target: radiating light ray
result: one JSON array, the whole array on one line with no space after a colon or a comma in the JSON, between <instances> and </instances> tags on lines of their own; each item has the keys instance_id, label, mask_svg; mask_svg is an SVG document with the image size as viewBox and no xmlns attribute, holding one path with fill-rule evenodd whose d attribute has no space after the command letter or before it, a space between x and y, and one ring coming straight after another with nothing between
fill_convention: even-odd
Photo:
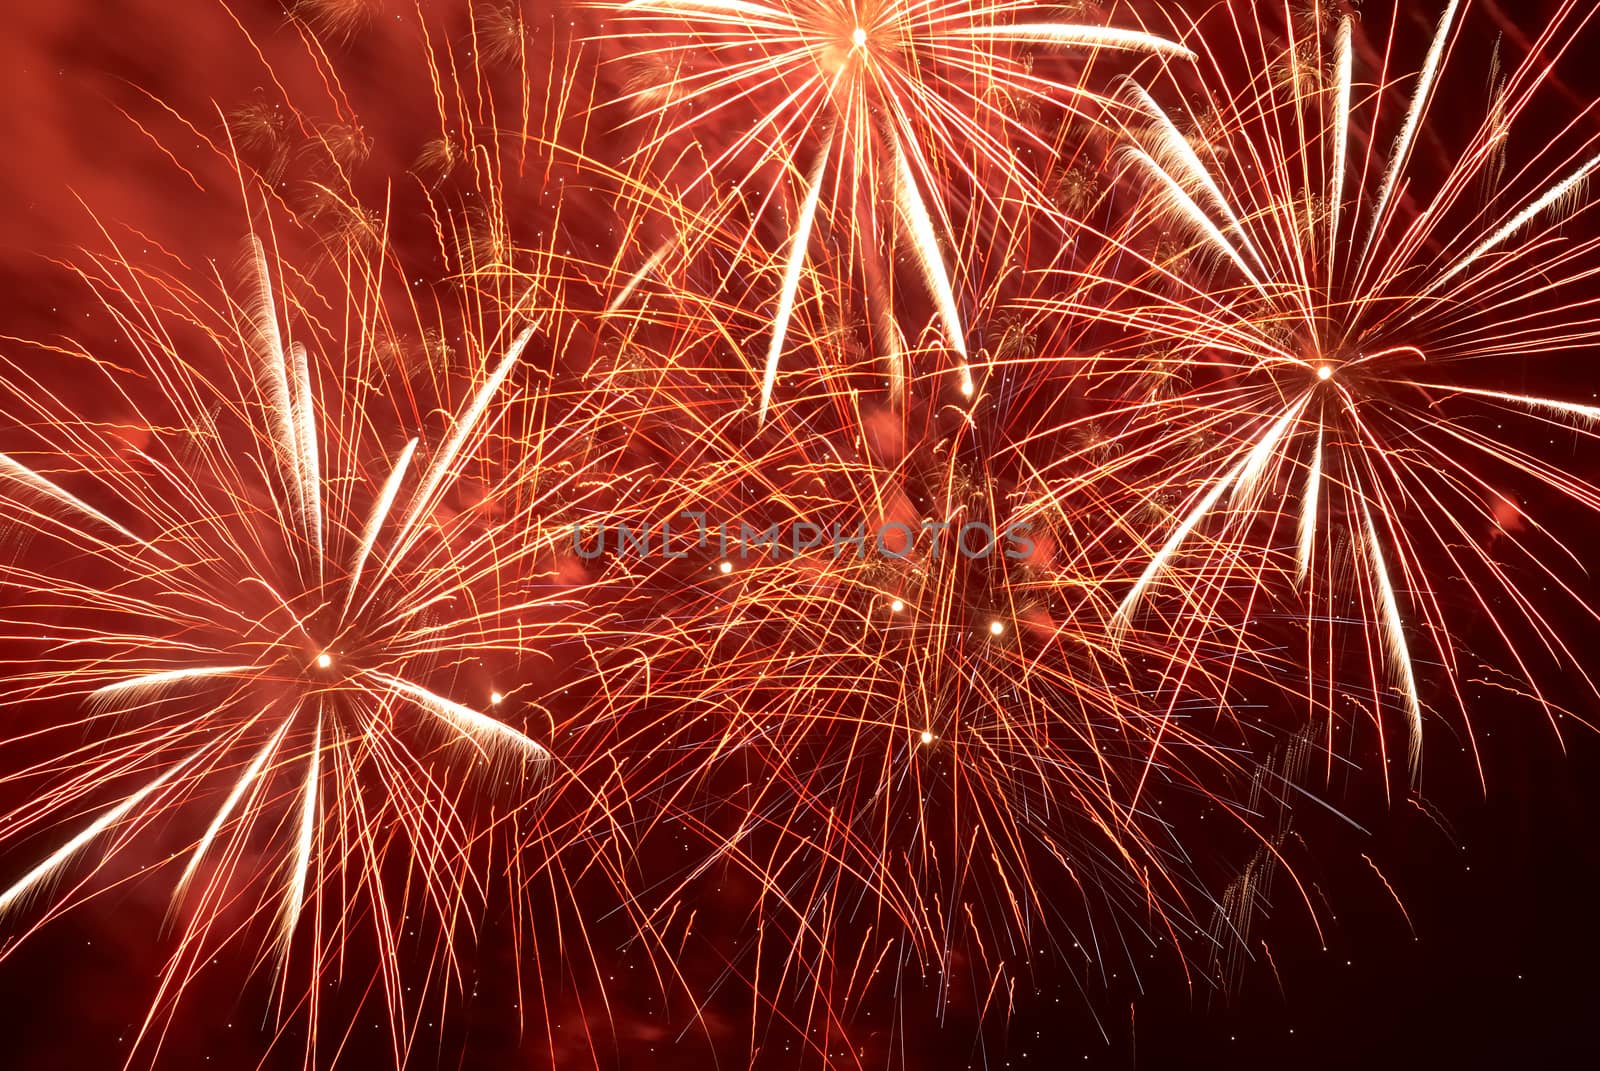
<instances>
[{"instance_id":1,"label":"radiating light ray","mask_svg":"<svg viewBox=\"0 0 1600 1071\"><path fill-rule=\"evenodd\" d=\"M253 234L247 241L249 264L255 283L254 303L249 312L257 337L258 376L267 386L269 404L276 434L275 453L293 505L292 513L307 533L311 523L311 496L315 491L305 486L306 471L304 447L300 440L300 422L297 417L289 370L291 358L284 345L265 247Z\"/></svg>"},{"instance_id":2,"label":"radiating light ray","mask_svg":"<svg viewBox=\"0 0 1600 1071\"><path fill-rule=\"evenodd\" d=\"M457 419L450 435L428 469L411 507L400 524L396 537L397 550L391 556L380 583L405 555L410 548L412 535L424 512L434 506L437 493L451 473L458 457L471 436L479 430L479 424L533 336L536 328L530 327L523 330L512 342L498 365L489 375L468 406Z\"/></svg>"},{"instance_id":3,"label":"radiating light ray","mask_svg":"<svg viewBox=\"0 0 1600 1071\"><path fill-rule=\"evenodd\" d=\"M1600 154L1584 162L1575 172L1555 184L1541 196L1532 201L1496 231L1476 246L1430 284L1420 295L1425 297L1435 293L1472 268L1487 254L1503 244L1534 220L1571 195L1600 167Z\"/></svg>"},{"instance_id":4,"label":"radiating light ray","mask_svg":"<svg viewBox=\"0 0 1600 1071\"><path fill-rule=\"evenodd\" d=\"M1429 390L1495 400L1523 409L1546 412L1554 415L1575 418L1586 425L1600 422L1600 406L1502 391L1498 391L1459 385L1428 383L1417 381L1407 381L1410 385Z\"/></svg>"},{"instance_id":5,"label":"radiating light ray","mask_svg":"<svg viewBox=\"0 0 1600 1071\"><path fill-rule=\"evenodd\" d=\"M1208 207L1221 215L1227 224L1227 229L1236 236L1257 267L1262 264L1261 255L1252 243L1249 233L1228 203L1227 197L1202 162L1193 147L1158 103L1136 81L1128 80L1124 85L1124 92L1142 112L1154 122L1159 133L1156 141L1165 156L1171 159L1171 165L1161 164L1141 149L1130 149L1130 156L1148 168L1159 181L1171 185L1178 204L1186 206L1192 218L1201 223L1203 229L1211 226L1208 216L1193 200L1181 184L1174 181L1170 172L1176 170L1202 190ZM1253 275L1231 243L1219 236L1213 238L1254 281Z\"/></svg>"},{"instance_id":6,"label":"radiating light ray","mask_svg":"<svg viewBox=\"0 0 1600 1071\"><path fill-rule=\"evenodd\" d=\"M1340 250L1340 222L1344 207L1346 175L1349 165L1351 103L1353 88L1353 62L1352 23L1347 19L1341 19L1336 33L1335 58L1336 65L1334 111L1332 122L1334 140L1331 159L1328 246L1330 258L1337 257ZM1331 261L1329 267L1331 272L1335 262Z\"/></svg>"},{"instance_id":7,"label":"radiating light ray","mask_svg":"<svg viewBox=\"0 0 1600 1071\"><path fill-rule=\"evenodd\" d=\"M281 939L286 945L291 940L305 902L307 882L315 862L316 832L320 791L320 768L322 753L323 716L319 705L316 715L311 743L307 754L305 774L301 789L300 819L291 868L291 875L283 906Z\"/></svg>"},{"instance_id":8,"label":"radiating light ray","mask_svg":"<svg viewBox=\"0 0 1600 1071\"><path fill-rule=\"evenodd\" d=\"M0 472L35 491L120 534L136 545L144 545L145 541L118 523L60 487L7 455L0 453Z\"/></svg>"},{"instance_id":9,"label":"radiating light ray","mask_svg":"<svg viewBox=\"0 0 1600 1071\"><path fill-rule=\"evenodd\" d=\"M959 356L960 389L964 395L973 395L974 387L968 360L964 329L962 325L947 267L941 254L933 222L916 187L916 182L904 155L896 149L896 195L916 251L918 264L934 296L939 316L949 343Z\"/></svg>"},{"instance_id":10,"label":"radiating light ray","mask_svg":"<svg viewBox=\"0 0 1600 1071\"><path fill-rule=\"evenodd\" d=\"M386 689L411 699L427 710L467 735L497 745L509 745L526 758L540 760L549 758L549 752L540 744L502 722L438 695L410 682L378 672L370 672L369 675Z\"/></svg>"},{"instance_id":11,"label":"radiating light ray","mask_svg":"<svg viewBox=\"0 0 1600 1071\"><path fill-rule=\"evenodd\" d=\"M1444 60L1461 0L1450 0L1439 21L1427 55L1419 72L1406 116L1394 146L1388 156L1388 163L1379 187L1376 203L1371 213L1368 231L1358 262L1358 267L1365 265L1381 228L1387 226L1387 214L1397 185L1409 162L1416 137L1423 115L1432 100L1434 85Z\"/></svg>"},{"instance_id":12,"label":"radiating light ray","mask_svg":"<svg viewBox=\"0 0 1600 1071\"><path fill-rule=\"evenodd\" d=\"M822 192L824 174L832 148L832 138L824 141L819 157L808 178L807 191L794 232L792 243L786 263L762 381L759 420L765 422L777 374L779 359L782 353L801 280L806 254Z\"/></svg>"},{"instance_id":13,"label":"radiating light ray","mask_svg":"<svg viewBox=\"0 0 1600 1071\"><path fill-rule=\"evenodd\" d=\"M231 665L227 666L196 667L183 669L153 672L102 686L90 693L91 702L108 705L119 701L126 697L143 697L151 693L159 694L175 685L217 677L241 676L255 671L259 668L251 665Z\"/></svg>"},{"instance_id":14,"label":"radiating light ray","mask_svg":"<svg viewBox=\"0 0 1600 1071\"><path fill-rule=\"evenodd\" d=\"M1383 609L1384 637L1394 671L1399 676L1409 720L1409 742L1408 761L1413 780L1420 775L1423 740L1423 716L1411 654L1405 637L1404 624L1392 578L1386 564L1381 541L1369 509L1364 502L1362 506L1366 537L1366 550L1371 559L1372 569Z\"/></svg>"},{"instance_id":15,"label":"radiating light ray","mask_svg":"<svg viewBox=\"0 0 1600 1071\"><path fill-rule=\"evenodd\" d=\"M308 518L311 552L318 566L317 577L320 582L322 573L321 564L325 551L323 535L321 495L317 490L322 483L318 441L307 352L303 344L296 342L290 348L293 372L291 403L296 430L297 460L300 484L305 498L304 508Z\"/></svg>"},{"instance_id":16,"label":"radiating light ray","mask_svg":"<svg viewBox=\"0 0 1600 1071\"><path fill-rule=\"evenodd\" d=\"M398 456L369 517L350 568L350 577L344 602L346 611L359 588L361 578L374 546L386 523L407 473L411 459L418 445L419 439L411 438Z\"/></svg>"},{"instance_id":17,"label":"radiating light ray","mask_svg":"<svg viewBox=\"0 0 1600 1071\"><path fill-rule=\"evenodd\" d=\"M245 794L254 787L264 766L272 759L282 742L290 724L286 720L275 732L265 745L259 750L239 777L191 853L190 858L176 885L175 898L181 898L210 847L234 813Z\"/></svg>"},{"instance_id":18,"label":"radiating light ray","mask_svg":"<svg viewBox=\"0 0 1600 1071\"><path fill-rule=\"evenodd\" d=\"M1044 42L1080 48L1136 52L1190 60L1195 58L1194 52L1183 45L1149 33L1112 27L1059 23L1029 23L1007 24L993 23L979 26L958 26L949 31L952 36L975 39Z\"/></svg>"},{"instance_id":19,"label":"radiating light ray","mask_svg":"<svg viewBox=\"0 0 1600 1071\"><path fill-rule=\"evenodd\" d=\"M1266 287L1235 246L1174 177L1141 148L1129 147L1126 151L1129 158L1139 165L1164 188L1172 206L1200 230L1216 249L1226 255L1262 296L1267 296Z\"/></svg>"},{"instance_id":20,"label":"radiating light ray","mask_svg":"<svg viewBox=\"0 0 1600 1071\"><path fill-rule=\"evenodd\" d=\"M1323 459L1323 431L1319 428L1317 434L1317 442L1307 474L1300 514L1297 566L1299 580L1303 584L1310 574L1318 529L1318 510L1321 493Z\"/></svg>"},{"instance_id":21,"label":"radiating light ray","mask_svg":"<svg viewBox=\"0 0 1600 1071\"><path fill-rule=\"evenodd\" d=\"M9 911L38 884L51 876L80 850L128 816L148 798L180 774L198 757L198 753L174 765L106 811L0 894L0 914Z\"/></svg>"},{"instance_id":22,"label":"radiating light ray","mask_svg":"<svg viewBox=\"0 0 1600 1071\"><path fill-rule=\"evenodd\" d=\"M668 242L657 248L635 272L608 302L605 312L612 313L624 306L642 282L658 268L667 255L673 243Z\"/></svg>"}]
</instances>

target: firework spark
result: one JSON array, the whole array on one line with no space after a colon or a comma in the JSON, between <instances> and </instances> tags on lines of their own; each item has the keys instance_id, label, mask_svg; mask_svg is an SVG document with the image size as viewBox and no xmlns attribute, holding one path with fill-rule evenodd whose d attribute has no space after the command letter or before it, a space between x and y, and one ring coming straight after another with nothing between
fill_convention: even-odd
<instances>
[{"instance_id":1,"label":"firework spark","mask_svg":"<svg viewBox=\"0 0 1600 1071\"><path fill-rule=\"evenodd\" d=\"M1117 948L1179 947L1216 906L1193 876L1165 806L1206 806L1270 849L1270 837L1239 804L1257 773L1250 757L1220 744L1233 731L1219 698L1247 685L1239 652L1217 637L1191 643L1189 665L1172 673L1167 625L1116 634L1111 563L1092 559L1097 502L1067 500L1037 475L1081 435L1068 399L1045 403L1078 364L1014 350L982 370L1003 392L959 405L937 404L936 374L913 379L915 407L902 411L863 401L877 377L870 354L840 360L831 334L799 336L822 374L811 388L777 400L764 422L739 401L744 380L683 355L670 362L696 375L665 390L644 367L609 371L606 391L624 394L628 450L653 457L671 477L638 489L586 526L596 559L635 571L648 594L638 627L662 635L647 719L631 730L653 745L636 769L678 850L691 853L679 879L663 882L651 909L663 926L692 912L693 897L708 883L754 885L750 938L728 956L728 973L752 986L775 1019L799 1017L800 1035L823 1059L848 1060L854 1015L871 996L933 977L932 1011L958 1004L1004 1019L1009 988L1037 956L1063 956L1110 972ZM677 344L690 347L759 333L760 316L736 306L715 306ZM640 291L647 308L702 300L653 285ZM1253 672L1256 687L1284 672L1265 657ZM648 337L653 317L642 312L630 328ZM987 553L973 554L984 532L998 533Z\"/></svg>"}]
</instances>

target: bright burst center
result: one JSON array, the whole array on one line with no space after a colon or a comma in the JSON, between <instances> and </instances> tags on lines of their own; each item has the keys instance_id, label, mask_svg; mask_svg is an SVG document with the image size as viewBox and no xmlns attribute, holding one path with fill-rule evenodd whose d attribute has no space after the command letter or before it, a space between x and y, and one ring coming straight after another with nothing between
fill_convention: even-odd
<instances>
[{"instance_id":1,"label":"bright burst center","mask_svg":"<svg viewBox=\"0 0 1600 1071\"><path fill-rule=\"evenodd\" d=\"M327 669L331 667L332 663L332 656L326 652L319 653L315 660L317 667L321 669Z\"/></svg>"},{"instance_id":2,"label":"bright burst center","mask_svg":"<svg viewBox=\"0 0 1600 1071\"><path fill-rule=\"evenodd\" d=\"M867 41L867 31L863 28L858 26L853 31L851 35L852 46L856 49L865 49Z\"/></svg>"},{"instance_id":3,"label":"bright burst center","mask_svg":"<svg viewBox=\"0 0 1600 1071\"><path fill-rule=\"evenodd\" d=\"M1332 378L1333 374L1333 366L1324 364L1318 366L1316 370L1316 374L1319 380L1326 381Z\"/></svg>"},{"instance_id":4,"label":"bright burst center","mask_svg":"<svg viewBox=\"0 0 1600 1071\"><path fill-rule=\"evenodd\" d=\"M921 734L920 738L923 745L930 745L934 739L934 735L931 731L925 730Z\"/></svg>"}]
</instances>

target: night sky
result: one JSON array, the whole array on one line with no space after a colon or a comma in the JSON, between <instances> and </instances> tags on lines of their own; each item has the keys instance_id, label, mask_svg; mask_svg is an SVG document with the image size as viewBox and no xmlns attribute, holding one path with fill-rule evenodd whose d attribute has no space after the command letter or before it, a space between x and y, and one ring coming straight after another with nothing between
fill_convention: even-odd
<instances>
[{"instance_id":1,"label":"night sky","mask_svg":"<svg viewBox=\"0 0 1600 1071\"><path fill-rule=\"evenodd\" d=\"M968 998L939 1013L926 982L874 990L858 1015L860 1065L914 1068L1417 1067L1600 1066L1600 836L1600 739L1575 721L1600 715L1595 696L1562 658L1534 657L1549 704L1573 713L1557 733L1537 703L1474 679L1461 687L1468 708L1432 723L1421 805L1373 774L1382 762L1362 738L1296 807L1286 853L1324 931L1319 935L1296 884L1279 873L1231 985L1187 976L1170 950L1107 957L1104 975L1051 952L1035 959L1017 982L1011 1015L982 1017ZM89 345L113 335L66 266L84 250L102 251L113 232L123 255L176 271L236 260L242 226L237 179L185 124L214 137L227 114L279 91L313 100L322 86L277 0L80 0L11 5L0 33L5 106L0 108L0 350L70 334ZM409 1067L486 1069L561 1066L731 1068L749 1065L750 1000L709 959L684 963L685 980L707 992L697 1026L682 997L659 1000L624 923L604 912L592 919L604 978L579 977L541 996L518 984L515 908L501 895L484 910L478 944L463 953L468 993L422 1023ZM26 936L31 922L8 918L0 974L1 1065L28 1069L115 1067L127 1058L167 950L169 880L135 875ZM376 201L394 188L391 244L429 273L430 224L414 213L416 184L405 177L439 123L436 109L394 0L329 47L368 146L353 185ZM252 939L222 952L173 1015L156 1067L299 1067L305 1050L298 1024L274 1047L273 972ZM1472 3L1462 47L1478 56L1499 31L1509 66L1556 1ZM1559 504L1543 517L1589 557L1569 570L1578 604L1595 602L1594 514L1575 504ZM738 881L703 881L687 894L710 920L709 948L741 941ZM1591 27L1561 63L1559 98L1585 104L1600 93L1600 38ZM330 1035L356 1020L342 1067L386 1067L386 1047L366 1041L370 1014L332 996L325 1012ZM568 39L555 27L594 16L547 0L525 0L534 68ZM548 215L554 179L532 167L510 194L513 221L537 232ZM1198 817L1186 840L1199 872L1220 884L1240 860L1235 842L1209 839ZM603 246L608 232L571 223L606 212L606 191L573 191L568 239ZM1568 606L1553 621L1593 672L1594 619ZM50 843L33 837L0 841L0 873L13 881ZM1586 480L1600 475L1600 450L1575 440L1552 457ZM1424 50L1436 3L1396 32L1407 65ZM1491 635L1494 621L1463 614L1450 625L1465 650ZM1429 155L1452 143L1456 109L1444 107L1424 137ZM1551 379L1588 395L1594 375L1580 353ZM779 1044L759 1051L754 1067L786 1067L805 1063ZM600 1040L554 1043L525 1019L547 1018L564 1038L596 1031ZM1454 702L1438 680L1424 681L1425 699L1444 710ZM1482 779L1458 727L1467 721L1478 737ZM642 853L668 857L676 847L656 832ZM117 414L107 398L84 396L83 411ZM1559 129L1561 117L1538 113L1527 122ZM8 784L0 804L19 807L18 787ZM348 968L352 978L370 967L356 951ZM522 925L544 926L537 901ZM1368 23L1390 4L1367 0ZM174 824L168 840L194 834ZM1595 228L1593 211L1573 226Z\"/></svg>"}]
</instances>

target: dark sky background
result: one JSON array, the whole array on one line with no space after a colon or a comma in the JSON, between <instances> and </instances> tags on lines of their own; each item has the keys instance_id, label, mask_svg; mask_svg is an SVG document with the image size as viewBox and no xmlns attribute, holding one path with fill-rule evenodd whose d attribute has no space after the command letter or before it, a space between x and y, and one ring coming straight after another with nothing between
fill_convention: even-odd
<instances>
[{"instance_id":1,"label":"dark sky background","mask_svg":"<svg viewBox=\"0 0 1600 1071\"><path fill-rule=\"evenodd\" d=\"M976 1049L973 1026L955 1016L942 1029L913 1030L906 1052L909 1067L1395 1067L1600 1066L1600 743L1580 729L1559 741L1532 705L1490 693L1468 712L1484 738L1486 793L1467 757L1446 746L1430 752L1426 792L1447 826L1402 799L1390 804L1368 789L1353 786L1338 801L1366 834L1310 806L1298 819L1304 871L1328 923L1326 950L1282 883L1276 909L1257 929L1275 958L1246 966L1238 992L1226 998L1188 988L1172 964L1152 964L1140 992L1125 974L1087 1004L1075 979L1041 973L1004 1034L990 1030ZM262 71L225 8L207 0L63 0L9 4L0 23L0 335L38 339L66 329L82 296L50 259L102 244L94 216L147 232L180 261L224 256L236 248L240 229L234 201L203 194L175 171L162 146L198 168L204 185L226 182L156 100L214 130L217 106L228 110L255 93ZM149 999L146 981L160 965L158 929L164 890L99 901L39 934L0 967L0 1067L64 1068L114 1067ZM260 993L239 994L217 981L175 1025L166 1067L252 1066L262 1050ZM386 58L380 23L346 59L356 91L390 99L390 108L363 112L374 147L373 171L402 170L414 157L418 137L406 112L418 87ZM504 993L487 982L437 1050L423 1048L417 1066L491 1068L537 1066L536 1048L517 1040ZM642 1025L616 1058L618 1067L708 1067L704 1047L663 1056L671 1038ZM268 49L282 29L282 8L268 0L238 0L238 16ZM1576 98L1592 98L1600 87L1600 54L1573 57L1564 74ZM1515 26L1531 29L1550 4L1505 2L1498 11ZM1594 717L1594 700L1575 691L1552 697ZM1574 650L1591 653L1597 637L1590 630L1572 635ZM503 972L504 962L483 964L485 978Z\"/></svg>"}]
</instances>

